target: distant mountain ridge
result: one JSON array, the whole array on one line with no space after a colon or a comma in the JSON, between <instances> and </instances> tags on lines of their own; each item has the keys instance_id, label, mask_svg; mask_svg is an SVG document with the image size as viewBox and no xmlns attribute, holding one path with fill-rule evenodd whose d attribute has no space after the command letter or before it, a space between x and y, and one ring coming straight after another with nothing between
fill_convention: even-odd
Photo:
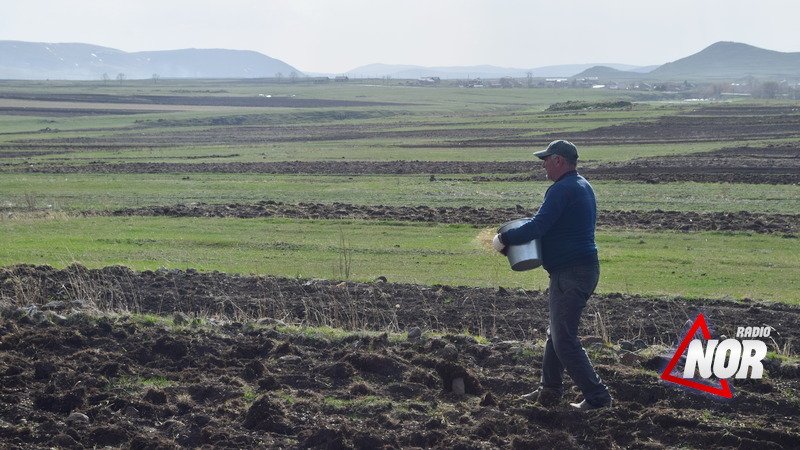
<instances>
[{"instance_id":1,"label":"distant mountain ridge","mask_svg":"<svg viewBox=\"0 0 800 450\"><path fill-rule=\"evenodd\" d=\"M284 62L254 51L217 49L187 49L128 53L117 49L81 43L59 43L55 44L14 41L0 41L0 79L45 79L98 80L105 75L112 79L123 73L129 79L151 78L154 74L166 78L254 78L303 75L299 70ZM763 49L746 44L733 42L717 42L694 54L659 66L638 66L623 64L576 64L547 66L529 69L507 68L487 65L444 67L426 67L414 65L370 64L344 73L352 78L379 78L414 79L426 77L438 77L442 79L495 79L503 77L525 78L529 75L539 78L585 78L596 77L602 80L693 80L738 79L750 76L759 78L800 80L800 52L781 52Z\"/></svg>"},{"instance_id":2,"label":"distant mountain ridge","mask_svg":"<svg viewBox=\"0 0 800 450\"><path fill-rule=\"evenodd\" d=\"M603 80L627 80L636 79L649 81L668 80L676 81L693 80L739 79L751 76L759 78L800 80L800 52L781 52L764 49L742 43L722 41L713 44L694 54L659 66L636 66L621 64L579 64L539 67L532 69L503 68L491 66L448 67L397 66L378 64L359 67L346 73L351 76L369 76L373 77L388 76L395 78L415 78L437 76L441 78L497 78L507 76L523 78L530 72L533 77L597 78Z\"/></svg>"},{"instance_id":3,"label":"distant mountain ridge","mask_svg":"<svg viewBox=\"0 0 800 450\"><path fill-rule=\"evenodd\" d=\"M612 80L637 79L644 80L690 80L739 79L751 76L759 78L780 79L800 79L800 52L780 52L758 48L747 44L721 41L713 44L696 53L678 60L664 64L645 74L626 71L604 66L595 66L575 75L579 78L597 77L601 79Z\"/></svg>"},{"instance_id":4,"label":"distant mountain ridge","mask_svg":"<svg viewBox=\"0 0 800 450\"><path fill-rule=\"evenodd\" d=\"M130 53L111 48L82 43L40 43L17 41L0 41L0 79L43 79L98 80L105 74L112 79L121 74L130 79L152 78L154 74L167 78L248 78L273 77L279 73L288 78L292 72L302 75L300 71L284 62L253 51L217 49L190 49L136 52Z\"/></svg>"}]
</instances>

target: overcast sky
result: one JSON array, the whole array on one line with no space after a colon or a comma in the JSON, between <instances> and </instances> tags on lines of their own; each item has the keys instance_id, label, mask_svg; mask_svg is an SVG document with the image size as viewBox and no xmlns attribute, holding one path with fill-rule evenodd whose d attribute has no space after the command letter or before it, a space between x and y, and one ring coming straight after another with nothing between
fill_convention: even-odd
<instances>
[{"instance_id":1,"label":"overcast sky","mask_svg":"<svg viewBox=\"0 0 800 450\"><path fill-rule=\"evenodd\" d=\"M734 41L785 52L800 52L800 34L797 30L800 0L659 0L548 0L216 0L2 0L0 19L0 39L42 42L81 42L111 47L130 52L187 48L219 48L253 50L281 60L305 72L344 72L370 63L407 64L427 66L490 65L525 69L558 64L589 63L660 64L682 58L718 41Z\"/></svg>"}]
</instances>

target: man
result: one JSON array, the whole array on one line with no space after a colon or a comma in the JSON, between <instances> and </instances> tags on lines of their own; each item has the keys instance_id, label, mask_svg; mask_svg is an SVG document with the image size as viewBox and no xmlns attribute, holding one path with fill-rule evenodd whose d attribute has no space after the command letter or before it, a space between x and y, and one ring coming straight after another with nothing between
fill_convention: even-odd
<instances>
[{"instance_id":1,"label":"man","mask_svg":"<svg viewBox=\"0 0 800 450\"><path fill-rule=\"evenodd\" d=\"M607 388L596 373L578 338L578 330L581 313L599 280L599 264L595 240L596 200L591 185L576 171L578 156L576 145L564 140L553 141L545 150L533 154L541 160L547 176L553 183L546 192L544 200L537 213L531 220L519 227L494 236L493 247L502 253L506 246L523 244L535 239L541 241L543 267L549 272L549 321L540 388L522 398L537 401L544 406L552 406L559 403L564 394L562 382L564 368L584 395L584 401L570 404L581 411L611 406L612 400Z\"/></svg>"}]
</instances>

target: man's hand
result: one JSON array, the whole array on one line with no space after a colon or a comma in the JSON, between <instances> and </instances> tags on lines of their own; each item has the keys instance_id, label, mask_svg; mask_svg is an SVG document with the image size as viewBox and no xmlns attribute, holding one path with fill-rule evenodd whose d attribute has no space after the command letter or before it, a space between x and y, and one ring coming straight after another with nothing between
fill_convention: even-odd
<instances>
[{"instance_id":1,"label":"man's hand","mask_svg":"<svg viewBox=\"0 0 800 450\"><path fill-rule=\"evenodd\" d=\"M492 241L492 245L494 249L498 252L504 253L503 250L505 249L505 245L501 242L500 238L500 234L496 234L493 239Z\"/></svg>"}]
</instances>

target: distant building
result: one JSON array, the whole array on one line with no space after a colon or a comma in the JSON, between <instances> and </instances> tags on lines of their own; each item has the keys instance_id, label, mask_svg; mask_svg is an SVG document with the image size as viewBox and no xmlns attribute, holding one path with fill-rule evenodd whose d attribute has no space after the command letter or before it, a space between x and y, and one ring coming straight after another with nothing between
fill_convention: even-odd
<instances>
[{"instance_id":1,"label":"distant building","mask_svg":"<svg viewBox=\"0 0 800 450\"><path fill-rule=\"evenodd\" d=\"M422 77L417 80L418 85L435 85L440 83L441 79L437 76L432 76L434 77Z\"/></svg>"},{"instance_id":2,"label":"distant building","mask_svg":"<svg viewBox=\"0 0 800 450\"><path fill-rule=\"evenodd\" d=\"M559 86L557 87L567 86L569 79L567 78L546 78L545 81L545 86L550 87L554 87Z\"/></svg>"},{"instance_id":3,"label":"distant building","mask_svg":"<svg viewBox=\"0 0 800 450\"><path fill-rule=\"evenodd\" d=\"M471 80L467 80L462 86L464 87L471 88L483 88L484 86L484 82L479 78Z\"/></svg>"},{"instance_id":4,"label":"distant building","mask_svg":"<svg viewBox=\"0 0 800 450\"><path fill-rule=\"evenodd\" d=\"M334 79L334 81L339 82L345 82L349 80L349 77L347 76L339 75L341 76L336 76Z\"/></svg>"}]
</instances>

